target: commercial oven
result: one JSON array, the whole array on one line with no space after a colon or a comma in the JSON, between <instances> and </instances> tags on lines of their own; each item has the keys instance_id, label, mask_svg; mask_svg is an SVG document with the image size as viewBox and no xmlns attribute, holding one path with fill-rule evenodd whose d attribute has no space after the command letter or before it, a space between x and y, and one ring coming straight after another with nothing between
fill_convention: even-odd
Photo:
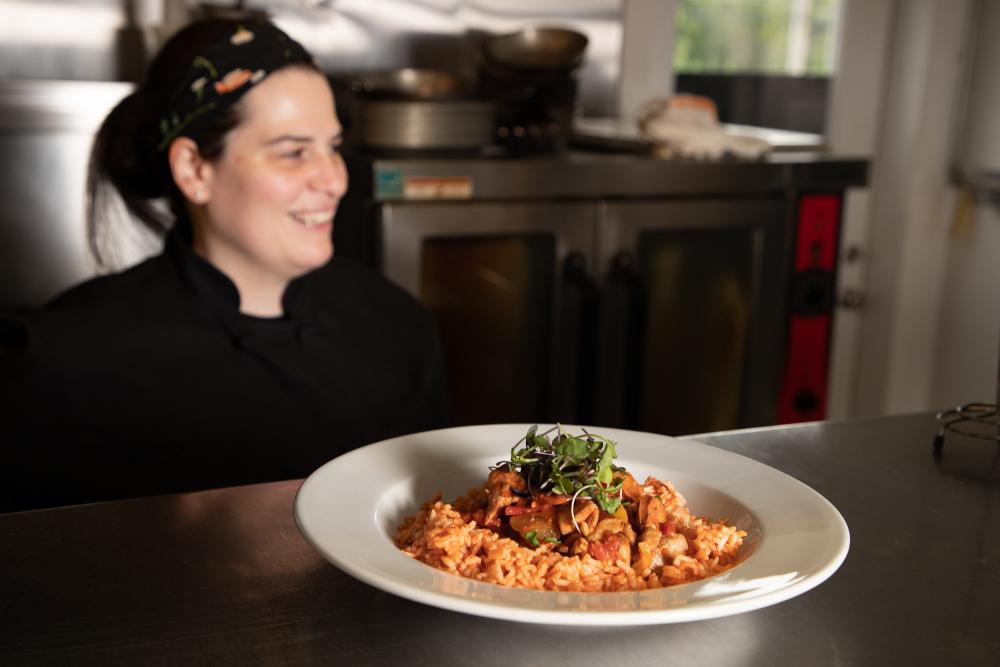
<instances>
[{"instance_id":1,"label":"commercial oven","mask_svg":"<svg viewBox=\"0 0 1000 667\"><path fill-rule=\"evenodd\" d=\"M833 299L814 300L815 282L800 286L800 210L812 210L816 192L837 202L847 186L864 184L867 164L860 161L797 162L775 158L757 163L677 163L633 157L573 154L535 159L448 158L372 159L352 186L362 193L374 264L428 306L440 330L455 421L462 424L505 421L594 423L676 434L803 420L820 414L829 338L801 336L802 329L829 331ZM796 384L808 375L820 402L803 400ZM813 299L811 312L801 311L802 293ZM836 254L836 224L825 248ZM825 283L833 284L833 265L824 265Z\"/></svg>"},{"instance_id":2,"label":"commercial oven","mask_svg":"<svg viewBox=\"0 0 1000 667\"><path fill-rule=\"evenodd\" d=\"M758 199L625 202L388 203L381 207L382 266L387 275L422 300L436 318L444 347L452 407L460 424L499 421L555 421L596 423L669 433L719 429L773 421L780 363L785 287L784 200Z\"/></svg>"},{"instance_id":3,"label":"commercial oven","mask_svg":"<svg viewBox=\"0 0 1000 667\"><path fill-rule=\"evenodd\" d=\"M833 266L811 267L799 247L816 248L816 234L801 244L803 218L825 210L825 258L836 254L838 211L830 208L848 186L864 184L867 164L856 160L797 161L778 157L755 163L679 163L624 156L572 154L538 159L447 158L372 159L352 186L365 200L373 261L390 278L419 298L434 316L442 338L450 396L456 423L576 421L677 434L813 419L822 415L833 300L815 289L833 284Z\"/></svg>"}]
</instances>

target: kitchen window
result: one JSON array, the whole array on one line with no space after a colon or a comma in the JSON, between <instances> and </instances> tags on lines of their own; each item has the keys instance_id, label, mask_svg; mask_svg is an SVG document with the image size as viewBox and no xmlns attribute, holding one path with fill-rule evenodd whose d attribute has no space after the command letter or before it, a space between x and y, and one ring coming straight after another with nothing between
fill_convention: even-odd
<instances>
[{"instance_id":1,"label":"kitchen window","mask_svg":"<svg viewBox=\"0 0 1000 667\"><path fill-rule=\"evenodd\" d=\"M715 101L721 122L823 134L824 130L828 91L835 72L841 0L679 0L675 22L674 69L677 77L674 88L677 92L703 95Z\"/></svg>"}]
</instances>

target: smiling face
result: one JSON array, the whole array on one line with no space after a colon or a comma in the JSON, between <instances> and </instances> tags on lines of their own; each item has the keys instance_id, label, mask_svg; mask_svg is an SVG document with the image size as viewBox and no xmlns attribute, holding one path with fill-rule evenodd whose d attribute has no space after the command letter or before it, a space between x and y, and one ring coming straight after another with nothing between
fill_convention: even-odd
<instances>
[{"instance_id":1,"label":"smiling face","mask_svg":"<svg viewBox=\"0 0 1000 667\"><path fill-rule=\"evenodd\" d=\"M326 263L333 254L333 217L347 186L346 167L338 151L342 129L335 112L333 96L323 75L302 67L289 67L270 75L242 98L243 120L225 137L225 147L219 158L204 165L202 200L194 213L195 250L234 280L241 295L241 309L261 290L281 293L290 280Z\"/></svg>"}]
</instances>

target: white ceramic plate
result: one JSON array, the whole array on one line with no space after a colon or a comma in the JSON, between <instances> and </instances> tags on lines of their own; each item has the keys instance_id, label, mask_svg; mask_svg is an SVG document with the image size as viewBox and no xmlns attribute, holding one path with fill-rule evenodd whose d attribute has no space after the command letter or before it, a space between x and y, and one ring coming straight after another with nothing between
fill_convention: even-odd
<instances>
[{"instance_id":1,"label":"white ceramic plate","mask_svg":"<svg viewBox=\"0 0 1000 667\"><path fill-rule=\"evenodd\" d=\"M708 445L646 433L588 426L589 430L617 441L617 464L625 467L640 481L651 475L673 483L696 515L727 519L747 532L738 565L722 574L699 581L651 591L619 593L569 593L516 589L478 582L434 569L401 553L391 541L399 522L440 490L446 502L485 482L489 466L509 457L511 446L527 432L527 423L462 427L409 435L363 447L334 459L314 472L303 484L295 499L295 516L302 533L323 556L349 574L377 588L419 602L461 612L523 622L583 625L627 625L680 622L718 617L749 611L789 599L814 587L832 575L846 557L850 535L841 514L825 499L803 483L762 463ZM576 434L580 427L564 426Z\"/></svg>"}]
</instances>

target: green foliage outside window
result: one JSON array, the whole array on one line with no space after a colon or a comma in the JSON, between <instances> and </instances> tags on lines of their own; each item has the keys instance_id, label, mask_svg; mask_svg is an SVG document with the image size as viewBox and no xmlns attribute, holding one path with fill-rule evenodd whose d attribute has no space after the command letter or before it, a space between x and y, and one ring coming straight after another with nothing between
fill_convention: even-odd
<instances>
[{"instance_id":1,"label":"green foliage outside window","mask_svg":"<svg viewBox=\"0 0 1000 667\"><path fill-rule=\"evenodd\" d=\"M840 0L679 0L676 19L674 70L679 73L745 73L829 76L834 72ZM801 50L797 55L790 53L795 8L804 16Z\"/></svg>"}]
</instances>

